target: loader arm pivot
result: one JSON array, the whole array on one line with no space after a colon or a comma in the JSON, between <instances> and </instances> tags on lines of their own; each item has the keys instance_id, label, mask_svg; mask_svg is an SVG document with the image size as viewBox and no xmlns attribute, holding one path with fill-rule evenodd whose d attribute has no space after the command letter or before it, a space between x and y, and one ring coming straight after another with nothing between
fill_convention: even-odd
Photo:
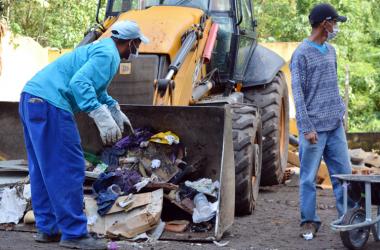
<instances>
[{"instance_id":1,"label":"loader arm pivot","mask_svg":"<svg viewBox=\"0 0 380 250\"><path fill-rule=\"evenodd\" d=\"M174 82L173 78L180 69L188 55L191 50L202 35L203 31L200 25L193 27L193 29L189 31L183 43L174 60L170 65L168 69L169 70L164 79L160 79L156 80L154 85L155 89L154 99L153 104L156 105L164 105L166 104L173 105L173 99L175 84L175 80Z\"/></svg>"}]
</instances>

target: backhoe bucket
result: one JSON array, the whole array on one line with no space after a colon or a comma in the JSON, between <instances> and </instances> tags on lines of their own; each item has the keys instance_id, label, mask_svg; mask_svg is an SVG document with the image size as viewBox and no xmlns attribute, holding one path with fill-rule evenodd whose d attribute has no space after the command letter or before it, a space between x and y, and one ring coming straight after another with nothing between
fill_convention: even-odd
<instances>
[{"instance_id":1,"label":"backhoe bucket","mask_svg":"<svg viewBox=\"0 0 380 250\"><path fill-rule=\"evenodd\" d=\"M219 203L214 230L203 233L173 233L165 232L160 239L169 240L181 240L202 241L219 240L227 229L232 225L234 218L235 184L235 176L232 134L232 126L230 109L228 106L222 107L189 107L147 106L121 105L122 110L127 114L135 128L144 127L150 127L157 131L171 131L179 136L182 143L186 146L188 159L203 157L205 166L198 175L204 178L210 178L214 181L219 179L220 185L218 199ZM25 149L23 137L23 131L18 114L18 103L0 102L0 154L8 159L26 159ZM98 131L94 122L85 114L80 114L76 117L81 137L82 145L85 150L96 152L101 152L102 146Z\"/></svg>"}]
</instances>

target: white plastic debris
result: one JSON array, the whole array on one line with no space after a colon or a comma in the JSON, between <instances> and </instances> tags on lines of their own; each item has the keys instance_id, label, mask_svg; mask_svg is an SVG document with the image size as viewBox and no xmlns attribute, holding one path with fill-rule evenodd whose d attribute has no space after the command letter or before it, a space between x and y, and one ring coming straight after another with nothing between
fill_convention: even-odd
<instances>
[{"instance_id":1,"label":"white plastic debris","mask_svg":"<svg viewBox=\"0 0 380 250\"><path fill-rule=\"evenodd\" d=\"M31 199L31 188L30 184L25 184L24 187L23 191L23 195L24 199L29 200Z\"/></svg>"},{"instance_id":2,"label":"white plastic debris","mask_svg":"<svg viewBox=\"0 0 380 250\"><path fill-rule=\"evenodd\" d=\"M210 220L215 217L217 209L218 202L212 203L208 201L206 196L202 193L198 193L194 198L194 203L196 207L194 208L192 218L194 223L196 223L205 222Z\"/></svg>"},{"instance_id":3,"label":"white plastic debris","mask_svg":"<svg viewBox=\"0 0 380 250\"><path fill-rule=\"evenodd\" d=\"M168 142L169 145L172 145L173 143L178 144L179 142L179 140L172 135L166 135L165 138Z\"/></svg>"},{"instance_id":4,"label":"white plastic debris","mask_svg":"<svg viewBox=\"0 0 380 250\"><path fill-rule=\"evenodd\" d=\"M140 143L140 148L147 148L149 145L149 141L144 141Z\"/></svg>"},{"instance_id":5,"label":"white plastic debris","mask_svg":"<svg viewBox=\"0 0 380 250\"><path fill-rule=\"evenodd\" d=\"M307 233L303 234L303 238L306 240L312 240L313 238L313 233L309 232L311 233Z\"/></svg>"},{"instance_id":6,"label":"white plastic debris","mask_svg":"<svg viewBox=\"0 0 380 250\"><path fill-rule=\"evenodd\" d=\"M166 223L161 220L160 220L157 226L153 229L148 232L148 235L150 235L150 238L154 240L158 240L161 236L165 228Z\"/></svg>"},{"instance_id":7,"label":"white plastic debris","mask_svg":"<svg viewBox=\"0 0 380 250\"><path fill-rule=\"evenodd\" d=\"M93 215L91 216L87 216L87 224L91 226L95 225L96 221L97 221L98 217L97 215Z\"/></svg>"},{"instance_id":8,"label":"white plastic debris","mask_svg":"<svg viewBox=\"0 0 380 250\"><path fill-rule=\"evenodd\" d=\"M153 159L155 160L152 160L151 165L152 169L156 169L160 167L161 165L161 161L157 159Z\"/></svg>"},{"instance_id":9,"label":"white plastic debris","mask_svg":"<svg viewBox=\"0 0 380 250\"><path fill-rule=\"evenodd\" d=\"M17 224L19 221L23 216L27 205L27 201L18 195L17 192L16 188L5 188L2 193L2 195L0 203L0 224L5 223L13 223Z\"/></svg>"},{"instance_id":10,"label":"white plastic debris","mask_svg":"<svg viewBox=\"0 0 380 250\"><path fill-rule=\"evenodd\" d=\"M229 243L229 241L223 242L221 242L213 241L214 244L219 247L224 247L228 245Z\"/></svg>"},{"instance_id":11,"label":"white plastic debris","mask_svg":"<svg viewBox=\"0 0 380 250\"><path fill-rule=\"evenodd\" d=\"M132 241L149 241L152 239L146 234L148 233L144 233L140 234L129 240Z\"/></svg>"},{"instance_id":12,"label":"white plastic debris","mask_svg":"<svg viewBox=\"0 0 380 250\"><path fill-rule=\"evenodd\" d=\"M215 197L217 197L217 193L220 185L219 182L219 181L212 182L212 180L210 179L203 178L193 182L189 181L185 181L185 185L194 189L201 193L202 193Z\"/></svg>"},{"instance_id":13,"label":"white plastic debris","mask_svg":"<svg viewBox=\"0 0 380 250\"><path fill-rule=\"evenodd\" d=\"M137 192L138 192L147 185L148 185L151 180L151 178L142 178L140 182L137 183L133 186L136 188Z\"/></svg>"},{"instance_id":14,"label":"white plastic debris","mask_svg":"<svg viewBox=\"0 0 380 250\"><path fill-rule=\"evenodd\" d=\"M133 194L129 194L126 198L126 199L123 200L118 202L118 205L123 208L127 207L128 206L134 202Z\"/></svg>"}]
</instances>

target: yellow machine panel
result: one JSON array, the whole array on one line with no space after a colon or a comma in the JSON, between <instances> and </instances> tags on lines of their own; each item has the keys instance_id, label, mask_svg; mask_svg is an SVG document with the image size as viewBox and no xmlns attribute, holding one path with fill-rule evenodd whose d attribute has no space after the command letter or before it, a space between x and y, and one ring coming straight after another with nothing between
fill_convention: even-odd
<instances>
[{"instance_id":1,"label":"yellow machine panel","mask_svg":"<svg viewBox=\"0 0 380 250\"><path fill-rule=\"evenodd\" d=\"M143 33L146 36L150 39L150 44L141 44L139 50L141 53L162 54L169 54L171 60L173 60L181 45L181 38L184 33L191 28L193 24L199 24L201 18L204 14L203 10L192 8L173 6L154 6L144 10L134 10L123 13L119 16L118 20L129 20L137 22ZM110 37L110 30L109 30L103 34L102 37Z\"/></svg>"}]
</instances>

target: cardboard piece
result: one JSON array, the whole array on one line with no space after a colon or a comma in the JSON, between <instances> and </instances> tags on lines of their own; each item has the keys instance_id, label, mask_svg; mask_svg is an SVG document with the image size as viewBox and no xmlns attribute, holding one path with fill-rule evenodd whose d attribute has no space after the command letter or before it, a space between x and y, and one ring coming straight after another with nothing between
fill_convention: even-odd
<instances>
[{"instance_id":1,"label":"cardboard piece","mask_svg":"<svg viewBox=\"0 0 380 250\"><path fill-rule=\"evenodd\" d=\"M188 227L190 223L189 221L185 220L174 220L176 221L172 221L166 222L165 229L165 230L170 232L181 233L185 231Z\"/></svg>"},{"instance_id":2,"label":"cardboard piece","mask_svg":"<svg viewBox=\"0 0 380 250\"><path fill-rule=\"evenodd\" d=\"M85 197L85 209L88 220L88 231L102 235L121 236L128 238L132 238L153 228L157 225L160 220L163 203L163 190L160 189L150 193L151 199L149 204L136 208L127 212L122 211L108 214L103 217L97 214L97 209L96 200L91 197Z\"/></svg>"},{"instance_id":3,"label":"cardboard piece","mask_svg":"<svg viewBox=\"0 0 380 250\"><path fill-rule=\"evenodd\" d=\"M138 207L140 207L148 204L152 202L152 197L151 193L143 193L141 194L135 194L131 196L132 203L131 205L124 208L119 205L119 203L124 201L129 198L127 197L129 196L120 196L116 201L108 212L107 214L111 214L123 211L126 212Z\"/></svg>"}]
</instances>

